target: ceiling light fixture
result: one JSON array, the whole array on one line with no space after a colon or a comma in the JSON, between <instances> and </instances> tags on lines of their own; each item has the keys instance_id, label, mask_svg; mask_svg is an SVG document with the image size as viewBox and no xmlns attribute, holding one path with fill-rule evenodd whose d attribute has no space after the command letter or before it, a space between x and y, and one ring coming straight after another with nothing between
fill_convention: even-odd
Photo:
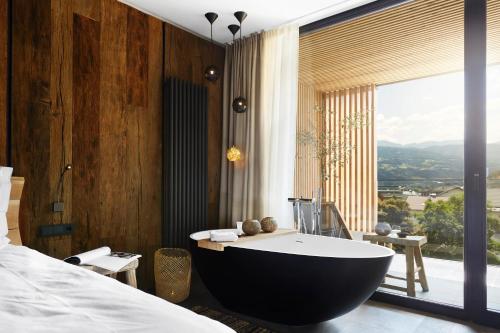
<instances>
[{"instance_id":1,"label":"ceiling light fixture","mask_svg":"<svg viewBox=\"0 0 500 333\"><path fill-rule=\"evenodd\" d=\"M237 113L243 113L247 110L248 106L248 104L246 98L241 95L240 95L233 100L232 106L233 110ZM239 28L240 36L240 40L242 40L242 22L246 19L247 15L247 13L242 11L238 11L234 13L234 15L240 24ZM243 78L243 74L244 72L243 67L243 63L242 62L241 72L242 80ZM233 31L230 27L229 25L228 29L229 28L233 34L233 41L234 41L234 35L237 31L237 30L233 33ZM241 53L241 49L240 47L240 51Z\"/></svg>"},{"instance_id":2,"label":"ceiling light fixture","mask_svg":"<svg viewBox=\"0 0 500 333\"><path fill-rule=\"evenodd\" d=\"M209 65L205 70L204 76L207 80L212 82L216 81L219 77L219 72L218 68L214 65ZM210 32L211 42L213 45L213 24L218 17L218 14L217 14L213 12L209 12L205 14L206 19L209 21L210 25Z\"/></svg>"}]
</instances>

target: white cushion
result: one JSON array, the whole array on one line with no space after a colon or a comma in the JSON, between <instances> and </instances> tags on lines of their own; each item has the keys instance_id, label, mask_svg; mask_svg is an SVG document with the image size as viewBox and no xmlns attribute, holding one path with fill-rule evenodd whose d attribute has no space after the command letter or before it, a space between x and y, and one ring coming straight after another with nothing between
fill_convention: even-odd
<instances>
[{"instance_id":1,"label":"white cushion","mask_svg":"<svg viewBox=\"0 0 500 333\"><path fill-rule=\"evenodd\" d=\"M8 232L8 228L6 216L6 211L7 213L10 198L11 186L11 177L13 169L8 167L0 167L0 237L6 236Z\"/></svg>"},{"instance_id":2,"label":"white cushion","mask_svg":"<svg viewBox=\"0 0 500 333\"><path fill-rule=\"evenodd\" d=\"M2 212L0 212L0 238L6 236L8 233L8 226L6 217L6 213Z\"/></svg>"},{"instance_id":3,"label":"white cushion","mask_svg":"<svg viewBox=\"0 0 500 333\"><path fill-rule=\"evenodd\" d=\"M10 239L6 237L0 237L0 250L6 246L6 245L10 243Z\"/></svg>"}]
</instances>

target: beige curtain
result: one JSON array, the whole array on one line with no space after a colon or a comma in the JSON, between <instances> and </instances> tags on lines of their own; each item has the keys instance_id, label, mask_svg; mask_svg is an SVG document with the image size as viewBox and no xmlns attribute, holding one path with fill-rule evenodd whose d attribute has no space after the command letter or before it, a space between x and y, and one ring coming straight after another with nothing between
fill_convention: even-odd
<instances>
[{"instance_id":1,"label":"beige curtain","mask_svg":"<svg viewBox=\"0 0 500 333\"><path fill-rule=\"evenodd\" d=\"M299 37L298 26L287 26L257 35L253 35L226 48L225 79L224 86L223 151L234 144L243 154L242 160L236 162L228 162L225 156L222 156L220 218L220 227L233 227L235 222L250 218L260 219L266 216L275 216L280 227L293 227L292 207L287 200L293 194L297 101L298 56L298 41ZM233 98L241 94L248 99L248 110L242 114L233 113L231 106Z\"/></svg>"},{"instance_id":2,"label":"beige curtain","mask_svg":"<svg viewBox=\"0 0 500 333\"><path fill-rule=\"evenodd\" d=\"M259 104L260 96L260 35L256 34L242 40L237 40L233 45L226 45L223 102L223 129L222 148L223 154L221 162L220 217L220 228L232 228L234 222L249 218L260 217L261 213L258 190L260 174L259 165L260 145L257 125L259 121L260 111ZM237 114L232 109L232 101L240 95L244 96L249 104L246 113ZM226 150L233 145L240 149L242 153L242 160L235 162L229 162L225 155Z\"/></svg>"}]
</instances>

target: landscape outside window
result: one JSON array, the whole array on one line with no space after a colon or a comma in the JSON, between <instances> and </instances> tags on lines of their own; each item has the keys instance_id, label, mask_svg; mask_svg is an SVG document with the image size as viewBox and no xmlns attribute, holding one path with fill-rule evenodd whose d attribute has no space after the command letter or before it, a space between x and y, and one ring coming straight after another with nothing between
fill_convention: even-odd
<instances>
[{"instance_id":1,"label":"landscape outside window","mask_svg":"<svg viewBox=\"0 0 500 333\"><path fill-rule=\"evenodd\" d=\"M460 294L463 281L463 265L459 261L463 260L464 227L463 223L464 203L464 170L463 141L464 135L463 72L448 74L379 86L377 90L377 116L376 120L378 153L378 195L379 199L378 220L409 228L413 235L427 235L428 243L422 249L427 273L430 277L430 292L420 296L461 304L461 300L449 298L445 295L437 295L433 286L433 274L438 279L443 277L437 271L439 266L455 260L458 274L455 289ZM488 271L490 284L496 283L500 285L500 270L495 266L500 264L500 127L500 98L489 92L487 101L488 115L488 136L487 157L488 177L487 196L488 264L498 270L495 277ZM500 91L500 66L489 66L488 71L488 91ZM442 284L443 288L454 288L450 285Z\"/></svg>"}]
</instances>

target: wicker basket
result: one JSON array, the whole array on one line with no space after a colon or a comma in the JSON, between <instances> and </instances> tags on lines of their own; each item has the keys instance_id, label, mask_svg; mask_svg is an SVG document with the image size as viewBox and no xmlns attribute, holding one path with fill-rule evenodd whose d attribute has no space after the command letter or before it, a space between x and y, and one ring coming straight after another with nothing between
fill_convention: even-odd
<instances>
[{"instance_id":1,"label":"wicker basket","mask_svg":"<svg viewBox=\"0 0 500 333\"><path fill-rule=\"evenodd\" d=\"M183 301L189 296L191 280L191 255L187 250L174 248L163 248L155 251L155 262L154 266L155 276L156 295L173 303L178 303Z\"/></svg>"}]
</instances>

